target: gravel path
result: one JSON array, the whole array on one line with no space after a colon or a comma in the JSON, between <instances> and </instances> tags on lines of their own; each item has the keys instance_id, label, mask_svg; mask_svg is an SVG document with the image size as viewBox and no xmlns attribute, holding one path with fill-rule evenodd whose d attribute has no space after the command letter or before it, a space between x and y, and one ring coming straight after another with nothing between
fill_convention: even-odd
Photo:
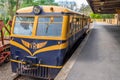
<instances>
[{"instance_id":1,"label":"gravel path","mask_svg":"<svg viewBox=\"0 0 120 80\"><path fill-rule=\"evenodd\" d=\"M11 78L13 74L11 70L11 63L10 62L8 63L2 64L0 67L0 80L11 80ZM44 80L42 79L37 79L30 77L23 76L18 79L19 80Z\"/></svg>"},{"instance_id":2,"label":"gravel path","mask_svg":"<svg viewBox=\"0 0 120 80\"><path fill-rule=\"evenodd\" d=\"M0 80L9 80L10 76L8 76L12 74L11 67L11 66L10 62L8 63L2 64L0 67Z\"/></svg>"}]
</instances>

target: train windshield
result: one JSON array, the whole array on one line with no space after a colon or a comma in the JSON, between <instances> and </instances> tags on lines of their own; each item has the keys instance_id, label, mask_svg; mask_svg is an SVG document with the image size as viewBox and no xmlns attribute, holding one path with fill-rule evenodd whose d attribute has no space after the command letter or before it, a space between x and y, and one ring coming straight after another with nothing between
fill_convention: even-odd
<instances>
[{"instance_id":1,"label":"train windshield","mask_svg":"<svg viewBox=\"0 0 120 80\"><path fill-rule=\"evenodd\" d=\"M24 16L20 17L22 16L17 16L16 19L14 29L14 34L22 35L26 35L27 36L32 35L33 26L34 22L34 17L22 17Z\"/></svg>"},{"instance_id":2,"label":"train windshield","mask_svg":"<svg viewBox=\"0 0 120 80\"><path fill-rule=\"evenodd\" d=\"M62 17L58 16L60 17L56 16L58 17L53 16L55 17L48 16L50 17L39 17L38 25L37 30L37 36L61 36L61 31L62 33L61 29L62 31L62 25L63 17L61 16Z\"/></svg>"}]
</instances>

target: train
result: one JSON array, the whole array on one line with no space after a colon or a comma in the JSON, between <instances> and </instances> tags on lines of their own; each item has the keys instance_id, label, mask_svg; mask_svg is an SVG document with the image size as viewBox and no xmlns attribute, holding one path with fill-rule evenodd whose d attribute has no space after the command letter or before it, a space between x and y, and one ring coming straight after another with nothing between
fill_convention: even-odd
<instances>
[{"instance_id":1,"label":"train","mask_svg":"<svg viewBox=\"0 0 120 80\"><path fill-rule=\"evenodd\" d=\"M62 68L65 62L66 55L69 55L68 51L69 51L80 37L89 30L89 21L88 23L89 17L77 12L70 10L70 9L58 6L31 6L29 7L22 8L16 11L16 15L14 16L12 25L11 34L11 38L10 42L11 46L10 51L11 49L11 60L12 72L22 75L25 75L39 78L48 79L54 79L59 72Z\"/></svg>"}]
</instances>

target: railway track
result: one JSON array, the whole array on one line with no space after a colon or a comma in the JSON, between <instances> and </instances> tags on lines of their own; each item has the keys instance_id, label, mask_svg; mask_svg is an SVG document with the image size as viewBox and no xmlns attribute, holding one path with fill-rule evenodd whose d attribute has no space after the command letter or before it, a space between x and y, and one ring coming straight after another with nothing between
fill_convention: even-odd
<instances>
[{"instance_id":1,"label":"railway track","mask_svg":"<svg viewBox=\"0 0 120 80\"><path fill-rule=\"evenodd\" d=\"M17 76L12 80L37 80L38 79L26 76L19 75ZM44 79L39 79L39 80L43 80Z\"/></svg>"},{"instance_id":2,"label":"railway track","mask_svg":"<svg viewBox=\"0 0 120 80\"><path fill-rule=\"evenodd\" d=\"M12 80L54 80L52 79L43 79L30 77L26 76L19 75L17 76Z\"/></svg>"}]
</instances>

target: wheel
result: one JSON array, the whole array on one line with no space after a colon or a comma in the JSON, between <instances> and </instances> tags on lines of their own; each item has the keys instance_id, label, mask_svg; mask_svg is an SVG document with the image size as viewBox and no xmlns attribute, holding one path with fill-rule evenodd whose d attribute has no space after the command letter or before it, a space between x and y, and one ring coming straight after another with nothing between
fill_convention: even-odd
<instances>
[{"instance_id":1,"label":"wheel","mask_svg":"<svg viewBox=\"0 0 120 80\"><path fill-rule=\"evenodd\" d=\"M4 62L6 63L10 61L10 56L7 56Z\"/></svg>"}]
</instances>

